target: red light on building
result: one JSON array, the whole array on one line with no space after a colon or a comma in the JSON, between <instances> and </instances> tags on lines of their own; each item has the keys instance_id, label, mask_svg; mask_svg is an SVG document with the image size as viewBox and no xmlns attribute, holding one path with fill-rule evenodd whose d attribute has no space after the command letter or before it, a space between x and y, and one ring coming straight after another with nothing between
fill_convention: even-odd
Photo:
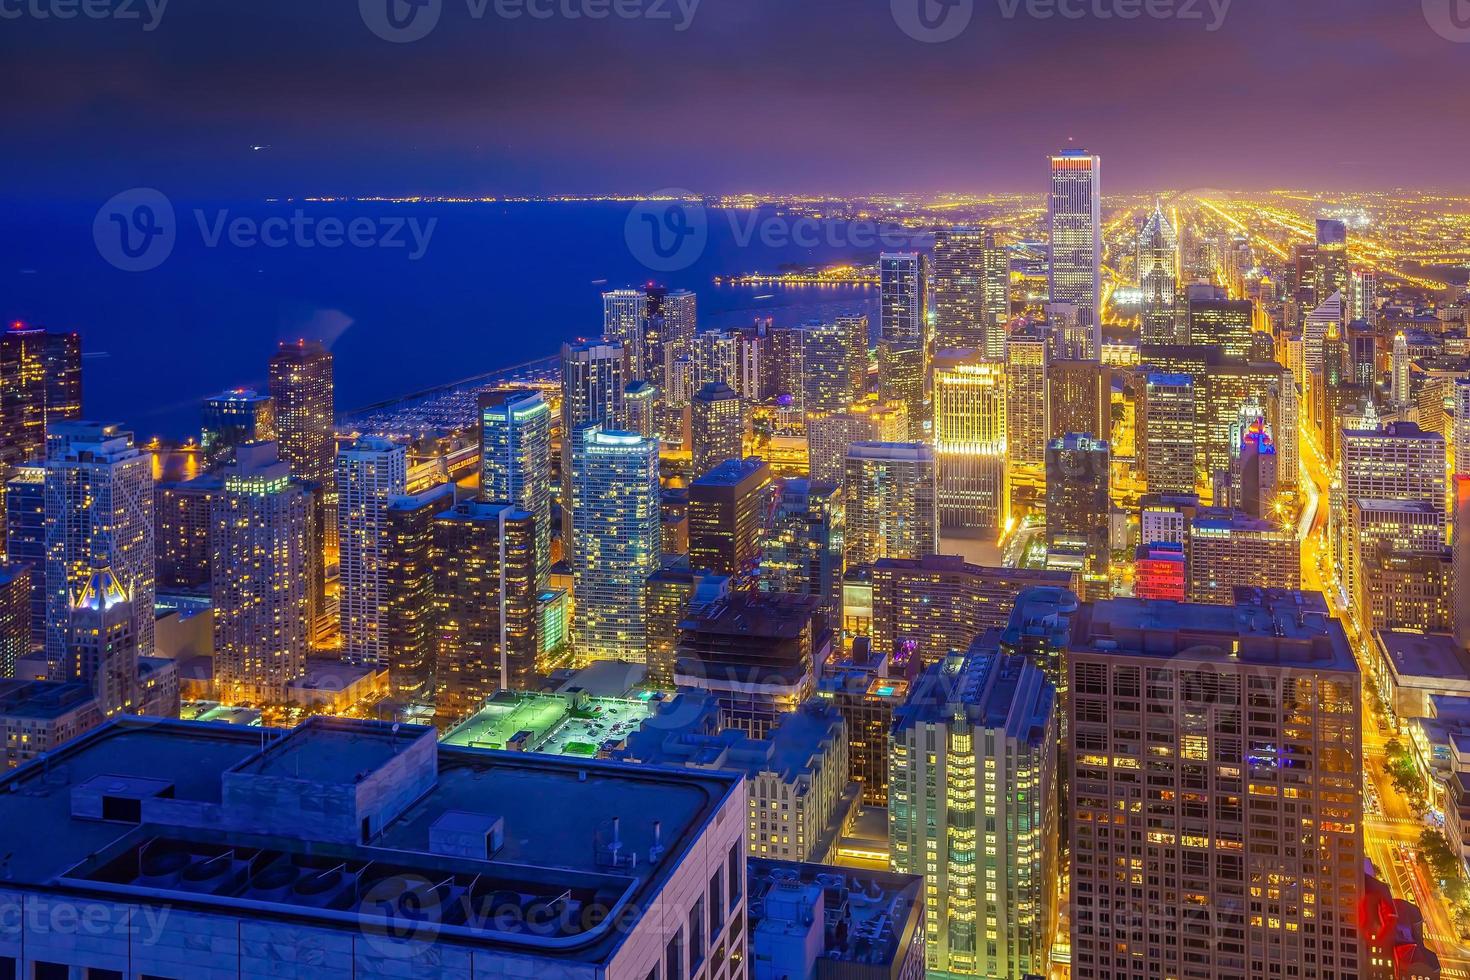
<instances>
[{"instance_id":1,"label":"red light on building","mask_svg":"<svg viewBox=\"0 0 1470 980\"><path fill-rule=\"evenodd\" d=\"M1135 579L1134 596L1139 599L1184 601L1186 593L1186 568L1182 546L1175 544L1154 544L1140 548L1135 559Z\"/></svg>"}]
</instances>

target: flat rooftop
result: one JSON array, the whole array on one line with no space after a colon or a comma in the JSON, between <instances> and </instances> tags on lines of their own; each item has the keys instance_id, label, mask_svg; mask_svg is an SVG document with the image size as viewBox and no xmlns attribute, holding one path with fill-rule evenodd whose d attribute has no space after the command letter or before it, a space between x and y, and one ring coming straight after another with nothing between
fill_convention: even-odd
<instances>
[{"instance_id":1,"label":"flat rooftop","mask_svg":"<svg viewBox=\"0 0 1470 980\"><path fill-rule=\"evenodd\" d=\"M488 701L471 716L444 736L443 742L449 745L500 750L512 750L581 757L595 757L624 743L656 710L655 694L633 699L582 697L572 694L526 694L502 691Z\"/></svg>"},{"instance_id":2,"label":"flat rooftop","mask_svg":"<svg viewBox=\"0 0 1470 980\"><path fill-rule=\"evenodd\" d=\"M1470 682L1470 654L1448 634L1428 634L1389 630L1377 630L1374 635L1396 677L1404 680L1412 679L1441 687L1447 682Z\"/></svg>"},{"instance_id":3,"label":"flat rooftop","mask_svg":"<svg viewBox=\"0 0 1470 980\"><path fill-rule=\"evenodd\" d=\"M890 967L904 955L923 915L923 876L751 858L747 864L748 908L752 940L758 947L762 937L803 937L809 927L806 917L819 903L822 909L820 957L846 963Z\"/></svg>"}]
</instances>

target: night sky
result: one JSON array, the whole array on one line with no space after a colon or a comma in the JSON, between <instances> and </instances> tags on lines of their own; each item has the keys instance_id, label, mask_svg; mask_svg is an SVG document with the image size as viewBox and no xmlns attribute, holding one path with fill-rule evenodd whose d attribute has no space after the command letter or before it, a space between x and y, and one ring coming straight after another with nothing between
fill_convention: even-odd
<instances>
[{"instance_id":1,"label":"night sky","mask_svg":"<svg viewBox=\"0 0 1470 980\"><path fill-rule=\"evenodd\" d=\"M414 43L389 43L370 32L357 0L172 0L151 32L145 0L87 0L131 5L139 20L0 18L0 176L5 194L89 196L138 185L217 196L449 193L470 194L644 192L671 186L711 192L1039 191L1045 154L1070 138L1102 155L1107 189L1436 187L1465 191L1470 157L1470 45L1444 38L1450 2L1470 19L1468 0L1383 0L1233 0L1218 31L1209 0L1156 0L1174 8L1188 4L1197 19L1039 19L1003 13L1015 0L977 0L968 30L947 43L922 43L901 32L889 0L701 0L686 31L676 0L666 0L670 19L532 20L470 15L471 0L444 0L436 29ZM0 10L23 11L82 0L0 0Z\"/></svg>"}]
</instances>

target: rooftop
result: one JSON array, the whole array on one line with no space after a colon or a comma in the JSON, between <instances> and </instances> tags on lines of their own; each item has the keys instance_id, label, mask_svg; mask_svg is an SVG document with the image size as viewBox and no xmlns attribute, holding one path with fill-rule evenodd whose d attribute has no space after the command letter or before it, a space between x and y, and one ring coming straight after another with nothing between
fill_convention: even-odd
<instances>
[{"instance_id":1,"label":"rooftop","mask_svg":"<svg viewBox=\"0 0 1470 980\"><path fill-rule=\"evenodd\" d=\"M449 745L594 758L624 743L657 709L656 695L631 699L590 697L575 693L535 694L500 691L471 716L444 736L444 743Z\"/></svg>"},{"instance_id":2,"label":"rooftop","mask_svg":"<svg viewBox=\"0 0 1470 980\"><path fill-rule=\"evenodd\" d=\"M1470 681L1470 655L1450 635L1434 633L1429 634L1390 630L1374 631L1374 637L1395 674L1400 678L1418 678L1440 683Z\"/></svg>"}]
</instances>

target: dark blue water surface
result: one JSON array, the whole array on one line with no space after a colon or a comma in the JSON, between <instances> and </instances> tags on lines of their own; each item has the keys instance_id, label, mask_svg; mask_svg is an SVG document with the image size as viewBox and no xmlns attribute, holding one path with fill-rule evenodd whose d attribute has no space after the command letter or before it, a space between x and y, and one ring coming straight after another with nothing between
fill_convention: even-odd
<instances>
[{"instance_id":1,"label":"dark blue water surface","mask_svg":"<svg viewBox=\"0 0 1470 980\"><path fill-rule=\"evenodd\" d=\"M715 286L714 276L840 261L872 261L881 249L866 237L853 242L843 226L804 230L801 245L757 235L747 242L728 212L708 212L708 244L687 268L671 272L649 270L625 236L631 206L611 203L277 203L174 200L177 242L163 263L148 271L123 272L104 259L92 227L102 202L6 202L0 246L0 317L80 332L84 350L85 413L91 418L126 423L143 436L183 437L197 431L199 399L231 386L264 386L266 361L278 340L306 337L325 340L336 353L338 409L344 410L554 353L561 341L599 332L603 289L653 281L698 292L701 327L738 326L768 314L780 325L854 310L876 315L876 289L852 286L756 287ZM299 208L311 221L371 219L374 235L386 234L391 219L437 220L421 258L412 261L413 236L403 233L404 247L301 247L293 238L281 247L208 241L195 210L211 230L220 220L290 218Z\"/></svg>"}]
</instances>

